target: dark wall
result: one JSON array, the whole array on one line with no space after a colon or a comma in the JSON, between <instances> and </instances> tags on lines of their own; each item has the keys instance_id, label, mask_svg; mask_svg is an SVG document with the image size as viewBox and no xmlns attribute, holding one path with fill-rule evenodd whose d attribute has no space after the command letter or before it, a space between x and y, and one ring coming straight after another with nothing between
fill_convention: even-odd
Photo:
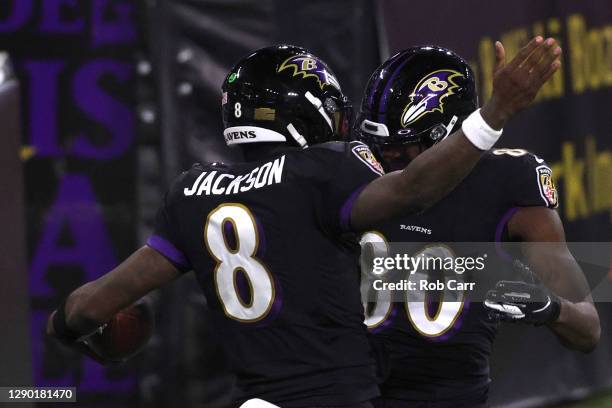
<instances>
[{"instance_id":1,"label":"dark wall","mask_svg":"<svg viewBox=\"0 0 612 408\"><path fill-rule=\"evenodd\" d=\"M158 3L153 24L160 29L154 34L158 52L157 58L163 90L162 101L166 158L170 175L196 161L214 161L223 158L236 158L236 154L226 148L222 136L222 128L220 112L221 84L231 66L257 48L280 43L288 43L306 47L327 62L337 75L345 92L358 107L365 82L379 62L373 2L366 0L315 1L279 0L265 0L261 1L233 0L228 2L208 1L163 0Z\"/></svg>"},{"instance_id":2,"label":"dark wall","mask_svg":"<svg viewBox=\"0 0 612 408\"><path fill-rule=\"evenodd\" d=\"M0 287L0 350L10 350L10 353L4 353L4 363L0 368L0 384L29 385L32 381L31 352L29 318L29 304L27 270L26 265L24 192L22 164L18 154L21 141L21 127L19 111L19 84L15 79L8 77L0 85L0 121L3 125L0 140L0 198L0 223L3 227L3 232L0 236L0 276L2 280Z\"/></svg>"}]
</instances>

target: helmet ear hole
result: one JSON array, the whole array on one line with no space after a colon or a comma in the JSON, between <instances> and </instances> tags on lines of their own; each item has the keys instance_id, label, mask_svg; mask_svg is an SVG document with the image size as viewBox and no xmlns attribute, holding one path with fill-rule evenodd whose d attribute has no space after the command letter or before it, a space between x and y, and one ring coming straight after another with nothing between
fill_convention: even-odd
<instances>
[{"instance_id":1,"label":"helmet ear hole","mask_svg":"<svg viewBox=\"0 0 612 408\"><path fill-rule=\"evenodd\" d=\"M323 105L326 112L331 116L338 111L338 107L336 103L332 98L328 97L324 99L324 101Z\"/></svg>"},{"instance_id":2,"label":"helmet ear hole","mask_svg":"<svg viewBox=\"0 0 612 408\"><path fill-rule=\"evenodd\" d=\"M439 124L432 129L429 134L429 139L434 143L440 141L446 136L447 130L445 126L441 124Z\"/></svg>"}]
</instances>

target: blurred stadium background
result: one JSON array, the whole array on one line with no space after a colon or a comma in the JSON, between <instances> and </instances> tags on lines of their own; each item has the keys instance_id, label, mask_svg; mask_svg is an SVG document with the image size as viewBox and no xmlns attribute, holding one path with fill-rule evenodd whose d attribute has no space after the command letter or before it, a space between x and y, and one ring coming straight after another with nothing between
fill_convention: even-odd
<instances>
[{"instance_id":1,"label":"blurred stadium background","mask_svg":"<svg viewBox=\"0 0 612 408\"><path fill-rule=\"evenodd\" d=\"M0 6L0 87L1 159L0 308L0 385L77 386L79 406L149 407L222 405L232 381L212 328L208 325L206 303L191 277L148 299L156 308L158 327L150 346L135 359L119 367L105 368L44 341L44 322L53 307L75 287L106 272L146 240L161 195L172 178L195 161L234 160L237 156L223 145L220 115L220 86L227 69L248 51L274 43L292 43L309 48L329 63L357 108L366 79L378 64L396 51L417 44L438 44L455 50L469 60L477 75L482 100L490 93L494 41L500 38L511 55L534 34L554 35L564 47L563 68L540 94L533 108L520 115L507 130L504 147L530 148L554 165L568 241L610 242L612 235L612 9L609 0L486 1L482 0L412 2L397 0L2 0ZM492 405L500 407L554 406L596 395L591 401L563 407L612 407L612 399L605 394L612 386L612 309L609 303L598 303L604 333L598 351L587 356L565 351L547 331L504 328L497 339L493 361Z\"/></svg>"}]
</instances>

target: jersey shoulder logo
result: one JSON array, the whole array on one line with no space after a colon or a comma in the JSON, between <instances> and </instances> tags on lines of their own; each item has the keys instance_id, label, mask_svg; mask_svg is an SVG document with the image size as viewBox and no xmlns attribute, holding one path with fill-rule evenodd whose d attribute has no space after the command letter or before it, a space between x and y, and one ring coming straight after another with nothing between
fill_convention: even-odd
<instances>
[{"instance_id":1,"label":"jersey shoulder logo","mask_svg":"<svg viewBox=\"0 0 612 408\"><path fill-rule=\"evenodd\" d=\"M384 175L384 170L380 162L376 158L371 151L368 146L362 143L357 143L352 148L352 153L362 162L368 166L371 170L380 175Z\"/></svg>"},{"instance_id":2,"label":"jersey shoulder logo","mask_svg":"<svg viewBox=\"0 0 612 408\"><path fill-rule=\"evenodd\" d=\"M326 86L331 86L339 90L340 90L340 86L339 82L329 69L324 62L310 55L295 55L285 60L280 66L277 71L277 74L290 69L293 73L292 76L296 76L301 75L303 79L312 78L316 80L320 88L322 89Z\"/></svg>"},{"instance_id":3,"label":"jersey shoulder logo","mask_svg":"<svg viewBox=\"0 0 612 408\"><path fill-rule=\"evenodd\" d=\"M405 108L401 117L401 123L402 127L406 127L423 116L434 111L444 112L444 107L443 103L444 99L450 95L454 94L459 85L455 82L457 78L465 76L457 71L449 69L441 69L428 74L419 81L410 95L410 102Z\"/></svg>"},{"instance_id":4,"label":"jersey shoulder logo","mask_svg":"<svg viewBox=\"0 0 612 408\"><path fill-rule=\"evenodd\" d=\"M537 179L540 194L548 206L554 208L558 207L558 193L552 177L552 171L549 167L544 165L539 165L541 166L536 167Z\"/></svg>"}]
</instances>

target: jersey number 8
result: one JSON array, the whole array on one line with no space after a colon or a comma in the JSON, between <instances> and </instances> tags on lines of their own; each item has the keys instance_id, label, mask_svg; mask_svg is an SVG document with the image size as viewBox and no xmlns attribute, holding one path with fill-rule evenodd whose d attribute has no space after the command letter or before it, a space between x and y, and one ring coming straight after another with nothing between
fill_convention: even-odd
<instances>
[{"instance_id":1,"label":"jersey number 8","mask_svg":"<svg viewBox=\"0 0 612 408\"><path fill-rule=\"evenodd\" d=\"M259 243L259 237L256 222L250 210L240 203L227 203L219 206L208 215L204 230L204 240L209 253L217 263L213 273L216 291L225 313L230 318L247 323L259 321L269 313L275 296L275 288L273 279L267 268L256 256ZM237 282L237 275L241 271L250 289L250 301L246 302L241 295ZM230 246L226 232L228 226L233 229L235 240L235 246Z\"/></svg>"}]
</instances>

